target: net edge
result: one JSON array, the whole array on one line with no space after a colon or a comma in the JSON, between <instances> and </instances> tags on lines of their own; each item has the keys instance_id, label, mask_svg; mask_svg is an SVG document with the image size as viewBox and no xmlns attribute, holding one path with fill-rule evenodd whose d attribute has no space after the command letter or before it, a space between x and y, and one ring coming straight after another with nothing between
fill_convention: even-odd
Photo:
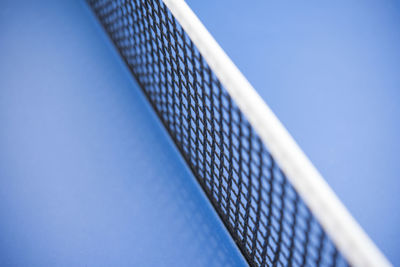
<instances>
[{"instance_id":1,"label":"net edge","mask_svg":"<svg viewBox=\"0 0 400 267\"><path fill-rule=\"evenodd\" d=\"M392 266L352 216L294 140L272 111L207 30L184 0L162 0L179 22L191 39L232 98L240 108L280 166L283 171L328 234L352 266Z\"/></svg>"}]
</instances>

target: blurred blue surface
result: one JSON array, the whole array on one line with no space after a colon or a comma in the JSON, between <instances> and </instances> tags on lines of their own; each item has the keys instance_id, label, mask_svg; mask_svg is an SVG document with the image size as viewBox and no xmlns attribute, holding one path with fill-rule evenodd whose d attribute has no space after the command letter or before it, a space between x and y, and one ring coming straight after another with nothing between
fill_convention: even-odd
<instances>
[{"instance_id":1,"label":"blurred blue surface","mask_svg":"<svg viewBox=\"0 0 400 267\"><path fill-rule=\"evenodd\" d=\"M1 1L0 8L0 168L0 265L28 266L191 265L243 265L243 260L196 183L189 173L125 67L84 1ZM395 265L400 265L400 211L400 166L398 159L400 128L400 2L386 0L344 1L242 1L190 1L188 3L282 121L365 230Z\"/></svg>"},{"instance_id":2,"label":"blurred blue surface","mask_svg":"<svg viewBox=\"0 0 400 267\"><path fill-rule=\"evenodd\" d=\"M246 264L196 182L188 170L120 58L84 1L46 1L6 2L2 1L0 8L0 128L0 266L240 266Z\"/></svg>"},{"instance_id":3,"label":"blurred blue surface","mask_svg":"<svg viewBox=\"0 0 400 267\"><path fill-rule=\"evenodd\" d=\"M216 39L278 116L348 208L375 242L396 266L400 266L400 165L399 160L400 140L400 1L387 0L289 1L240 1L236 0L214 1L204 1L186 0Z\"/></svg>"}]
</instances>

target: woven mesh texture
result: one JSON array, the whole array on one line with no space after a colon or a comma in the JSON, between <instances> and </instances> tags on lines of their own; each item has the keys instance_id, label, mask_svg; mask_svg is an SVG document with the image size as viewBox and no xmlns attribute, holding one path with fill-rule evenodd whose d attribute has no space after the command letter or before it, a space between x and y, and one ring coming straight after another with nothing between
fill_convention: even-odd
<instances>
[{"instance_id":1,"label":"woven mesh texture","mask_svg":"<svg viewBox=\"0 0 400 267\"><path fill-rule=\"evenodd\" d=\"M348 266L347 262L339 252L283 173L258 136L205 61L194 44L165 5L159 0L122 0L116 1L94 0L89 3L105 29L189 166L233 238L250 265L255 266Z\"/></svg>"}]
</instances>

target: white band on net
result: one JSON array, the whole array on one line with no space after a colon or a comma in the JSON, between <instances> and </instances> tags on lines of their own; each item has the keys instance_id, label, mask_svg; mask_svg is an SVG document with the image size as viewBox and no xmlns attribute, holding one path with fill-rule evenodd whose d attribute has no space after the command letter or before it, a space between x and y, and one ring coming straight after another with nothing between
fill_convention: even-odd
<instances>
[{"instance_id":1,"label":"white band on net","mask_svg":"<svg viewBox=\"0 0 400 267\"><path fill-rule=\"evenodd\" d=\"M391 264L374 244L351 215L284 127L267 105L214 39L190 8L183 0L163 0L172 13L191 39L225 88L256 131L282 170L339 250L352 266L391 266Z\"/></svg>"}]
</instances>

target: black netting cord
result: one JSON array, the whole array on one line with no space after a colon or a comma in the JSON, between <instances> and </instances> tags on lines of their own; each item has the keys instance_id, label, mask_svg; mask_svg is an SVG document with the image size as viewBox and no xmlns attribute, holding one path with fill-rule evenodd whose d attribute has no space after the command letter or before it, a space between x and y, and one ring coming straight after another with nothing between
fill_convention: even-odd
<instances>
[{"instance_id":1,"label":"black netting cord","mask_svg":"<svg viewBox=\"0 0 400 267\"><path fill-rule=\"evenodd\" d=\"M255 266L348 266L346 261L289 182L250 124L223 87L188 36L161 0L121 0L117 1L97 0L88 0L90 5L130 70L203 189L240 250L250 265Z\"/></svg>"}]
</instances>

